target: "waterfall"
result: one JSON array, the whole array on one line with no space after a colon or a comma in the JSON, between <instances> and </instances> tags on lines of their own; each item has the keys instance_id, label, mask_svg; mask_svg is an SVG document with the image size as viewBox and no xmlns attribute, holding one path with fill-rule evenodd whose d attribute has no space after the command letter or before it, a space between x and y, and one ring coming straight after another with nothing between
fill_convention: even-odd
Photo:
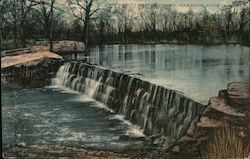
<instances>
[{"instance_id":1,"label":"waterfall","mask_svg":"<svg viewBox=\"0 0 250 159\"><path fill-rule=\"evenodd\" d=\"M80 62L68 62L59 69L53 84L60 85L82 92L95 99L107 105L111 109L120 114L125 116L130 122L139 126L144 130L144 134L148 135L159 134L170 136L178 139L183 136L192 123L192 121L202 113L205 107L201 104L196 102L189 98L188 98L174 90L171 90L131 76L96 66Z\"/></svg>"},{"instance_id":2,"label":"waterfall","mask_svg":"<svg viewBox=\"0 0 250 159\"><path fill-rule=\"evenodd\" d=\"M101 77L97 80L99 81L95 81L88 78L85 79L85 94L86 94L90 97L94 98L95 95L101 83L102 77Z\"/></svg>"}]
</instances>

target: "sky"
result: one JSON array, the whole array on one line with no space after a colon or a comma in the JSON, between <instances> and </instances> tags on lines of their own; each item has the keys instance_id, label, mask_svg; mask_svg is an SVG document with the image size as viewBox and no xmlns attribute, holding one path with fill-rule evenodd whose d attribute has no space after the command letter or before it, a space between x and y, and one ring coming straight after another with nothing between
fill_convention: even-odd
<instances>
[{"instance_id":1,"label":"sky","mask_svg":"<svg viewBox=\"0 0 250 159\"><path fill-rule=\"evenodd\" d=\"M235 0L110 0L110 2L118 2L135 3L139 2L144 3L166 3L181 4L185 4L183 3L188 4L190 3L195 4L217 4L224 5L232 3ZM244 0L246 1L248 0Z\"/></svg>"},{"instance_id":2,"label":"sky","mask_svg":"<svg viewBox=\"0 0 250 159\"><path fill-rule=\"evenodd\" d=\"M171 8L175 9L180 12L186 12L190 10L194 11L195 12L199 12L203 10L205 8L201 5L204 5L209 12L214 13L220 10L223 6L232 4L232 2L237 1L235 0L106 0L110 2L110 3L125 4L131 4L132 7L134 3L135 4L143 4L141 3L151 4L155 3L162 4L175 5L175 6ZM248 2L248 0L237 0L238 1L243 1ZM190 6L193 5L192 7Z\"/></svg>"},{"instance_id":3,"label":"sky","mask_svg":"<svg viewBox=\"0 0 250 159\"><path fill-rule=\"evenodd\" d=\"M196 4L218 4L223 5L230 4L235 0L107 0L107 2L114 3L118 3L116 2L121 3L164 3L181 4L191 4L189 3ZM66 0L59 0L62 2L60 3L65 3ZM247 0L242 0L245 1L249 1Z\"/></svg>"},{"instance_id":4,"label":"sky","mask_svg":"<svg viewBox=\"0 0 250 159\"><path fill-rule=\"evenodd\" d=\"M219 7L214 7L216 6L211 7L206 6L207 10L212 13L214 13L216 12L225 5L229 5L236 0L106 0L106 2L116 4L132 4L130 5L137 4L141 4L146 3L151 4L155 3L162 4L173 4L177 6L175 8L177 11L186 12L191 9L195 12L199 12L199 11L203 10L203 7L195 7L183 6L183 4L191 4L198 5L196 4L211 5L219 5ZM59 0L59 3L63 4L66 8L67 5L66 0ZM244 1L248 2L248 0L237 0L240 1ZM67 19L69 18L69 19L73 17L68 16Z\"/></svg>"},{"instance_id":5,"label":"sky","mask_svg":"<svg viewBox=\"0 0 250 159\"><path fill-rule=\"evenodd\" d=\"M221 6L226 5L232 4L233 1L236 1L234 0L106 0L106 2L111 3L124 3L135 4L146 3L150 3L167 4L174 4L178 5L183 4L214 4L218 5L217 4ZM57 0L62 4L67 5L66 2L66 0ZM236 0L238 1L247 1L248 3L248 0Z\"/></svg>"}]
</instances>

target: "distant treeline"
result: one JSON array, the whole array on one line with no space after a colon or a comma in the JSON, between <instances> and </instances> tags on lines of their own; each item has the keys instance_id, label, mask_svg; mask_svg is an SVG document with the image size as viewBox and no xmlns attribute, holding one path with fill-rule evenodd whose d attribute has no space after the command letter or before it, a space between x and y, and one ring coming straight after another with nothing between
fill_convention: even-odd
<instances>
[{"instance_id":1,"label":"distant treeline","mask_svg":"<svg viewBox=\"0 0 250 159\"><path fill-rule=\"evenodd\" d=\"M179 12L171 8L163 8L158 6L161 4L152 4L139 10L129 7L113 7L107 4L99 7L98 1L92 0L68 0L67 7L61 8L56 0L47 0L46 2L42 0L7 0L2 3L0 10L3 16L1 17L3 46L4 49L11 48L24 47L30 43L29 39L37 40L40 39L61 40L73 40L82 41L91 44L135 43L181 43L204 44L233 43L239 43L249 45L250 37L250 26L249 19L250 11L249 6L240 5L238 6L228 5L219 9L216 13L211 13L205 8L198 13L191 10L185 12ZM79 11L76 11L78 6ZM8 46L8 43L13 44Z\"/></svg>"}]
</instances>

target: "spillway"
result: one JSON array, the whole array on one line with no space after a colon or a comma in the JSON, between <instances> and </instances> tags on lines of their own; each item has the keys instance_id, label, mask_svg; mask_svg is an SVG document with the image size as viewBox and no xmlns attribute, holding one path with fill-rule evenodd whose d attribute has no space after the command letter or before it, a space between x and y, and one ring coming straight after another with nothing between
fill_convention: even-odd
<instances>
[{"instance_id":1,"label":"spillway","mask_svg":"<svg viewBox=\"0 0 250 159\"><path fill-rule=\"evenodd\" d=\"M52 84L64 86L77 91L84 93L100 102L102 102L117 113L124 115L126 119L139 126L147 136L158 134L175 138L178 140L182 137L190 126L193 120L200 115L205 108L205 106L185 96L180 92L159 86L131 75L125 73L121 73L102 67L81 62L71 61L72 62L65 63L59 70Z\"/></svg>"}]
</instances>

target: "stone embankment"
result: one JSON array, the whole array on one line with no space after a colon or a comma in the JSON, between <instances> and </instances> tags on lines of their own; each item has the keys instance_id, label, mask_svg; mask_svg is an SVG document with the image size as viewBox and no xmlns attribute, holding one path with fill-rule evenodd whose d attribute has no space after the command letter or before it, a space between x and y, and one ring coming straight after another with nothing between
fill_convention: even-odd
<instances>
[{"instance_id":1,"label":"stone embankment","mask_svg":"<svg viewBox=\"0 0 250 159\"><path fill-rule=\"evenodd\" d=\"M176 146L174 146L172 150L180 152L198 152L199 148L201 148L202 143L206 142L211 136L211 132L219 128L228 127L234 129L238 135L238 136L242 138L245 143L250 143L250 95L249 82L233 82L228 84L227 90L221 90L218 96L210 98L210 100L206 109L201 115L197 121L194 121L184 137L181 138Z\"/></svg>"},{"instance_id":2,"label":"stone embankment","mask_svg":"<svg viewBox=\"0 0 250 159\"><path fill-rule=\"evenodd\" d=\"M48 51L41 51L33 53L23 54L22 54L14 56L6 56L2 58L1 59L1 85L6 86L16 87L23 86L40 86L45 84L47 79L49 79L52 75L52 74L56 73L59 67L62 63L63 61L63 57Z\"/></svg>"}]
</instances>

